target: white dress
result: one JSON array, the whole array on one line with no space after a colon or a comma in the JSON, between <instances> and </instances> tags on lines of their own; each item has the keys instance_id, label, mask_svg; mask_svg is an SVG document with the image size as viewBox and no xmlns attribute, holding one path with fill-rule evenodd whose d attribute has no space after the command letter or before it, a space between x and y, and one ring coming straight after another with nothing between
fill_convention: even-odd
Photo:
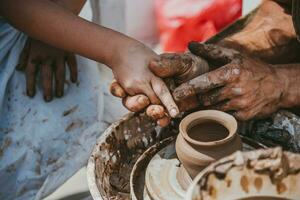
<instances>
[{"instance_id":1,"label":"white dress","mask_svg":"<svg viewBox=\"0 0 300 200\"><path fill-rule=\"evenodd\" d=\"M30 98L25 95L26 87L24 73L14 70L27 38L26 35L13 28L4 19L0 18L0 141L0 200L6 200L15 199L19 200L40 199L50 194L78 170L86 164L90 153L97 139L108 125L124 114L125 110L122 106L119 99L112 97L108 92L108 78L103 76L98 64L88 59L78 58L78 74L79 84L66 84L64 98L55 98L49 103L44 103L41 87L38 87L34 98Z\"/></svg>"}]
</instances>

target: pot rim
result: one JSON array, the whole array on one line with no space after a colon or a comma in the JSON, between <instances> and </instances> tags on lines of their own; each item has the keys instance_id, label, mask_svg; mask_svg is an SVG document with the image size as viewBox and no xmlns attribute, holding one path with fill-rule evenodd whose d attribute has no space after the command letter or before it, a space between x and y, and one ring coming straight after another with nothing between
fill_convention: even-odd
<instances>
[{"instance_id":1,"label":"pot rim","mask_svg":"<svg viewBox=\"0 0 300 200\"><path fill-rule=\"evenodd\" d=\"M221 111L215 110L202 110L190 114L185 117L180 123L179 128L179 134L181 134L186 141L195 145L208 147L223 144L232 140L236 136L237 130L237 122L235 118L231 115L227 113ZM214 121L221 124L222 125L229 131L229 134L224 138L220 140L213 141L207 142L203 142L193 139L187 134L187 130L192 122L198 121L202 121L200 120L209 120Z\"/></svg>"}]
</instances>

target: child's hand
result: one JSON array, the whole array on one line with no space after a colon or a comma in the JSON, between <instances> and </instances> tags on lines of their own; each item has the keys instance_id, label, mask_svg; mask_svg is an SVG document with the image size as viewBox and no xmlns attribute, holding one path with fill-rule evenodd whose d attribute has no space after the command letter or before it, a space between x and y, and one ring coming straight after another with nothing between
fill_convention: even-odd
<instances>
[{"instance_id":1,"label":"child's hand","mask_svg":"<svg viewBox=\"0 0 300 200\"><path fill-rule=\"evenodd\" d=\"M52 100L53 86L53 78L55 81L55 93L57 97L63 96L64 90L66 63L69 67L70 71L70 79L74 84L77 80L77 65L76 60L74 55L52 47L48 45L33 39L28 39L19 60L19 63L17 67L18 70L25 70L26 74L26 81L27 95L31 97L35 96L36 86L36 76L40 70L44 95L44 100L48 102Z\"/></svg>"},{"instance_id":2,"label":"child's hand","mask_svg":"<svg viewBox=\"0 0 300 200\"><path fill-rule=\"evenodd\" d=\"M163 54L154 60L150 61L149 67L154 74L163 78L167 78L171 77L171 79L165 80L166 84L168 81L168 87L175 89L174 86L178 85L208 71L209 69L208 63L203 59L190 53L178 54ZM142 110L146 108L146 114L152 118L157 121L160 126L166 126L170 121L169 116L165 114L164 106L158 105L150 105L149 99L144 95L128 96L121 86L119 85L117 81L113 81L110 88L111 93L115 96L123 99L123 103L126 108L133 112L137 112ZM189 99L182 102L176 102L179 107L179 111L184 111L197 106L198 105L195 99ZM172 86L171 84L172 80L174 82Z\"/></svg>"},{"instance_id":3,"label":"child's hand","mask_svg":"<svg viewBox=\"0 0 300 200\"><path fill-rule=\"evenodd\" d=\"M115 56L110 64L114 74L115 78L122 88L124 88L125 92L131 96L140 95L135 97L138 101L143 103L162 104L166 107L170 116L173 117L177 116L179 112L178 108L174 101L172 96L163 80L153 74L148 67L151 60L159 59L158 57L153 51L142 44L138 43L134 43L133 45L129 45L129 47L123 47L119 52L115 52ZM148 101L145 95L146 95L149 99Z\"/></svg>"}]
</instances>

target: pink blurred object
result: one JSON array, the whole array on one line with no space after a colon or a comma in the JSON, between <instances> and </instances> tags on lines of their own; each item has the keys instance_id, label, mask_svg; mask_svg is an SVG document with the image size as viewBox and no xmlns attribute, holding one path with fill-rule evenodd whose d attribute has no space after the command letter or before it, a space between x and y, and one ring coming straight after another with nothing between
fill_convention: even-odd
<instances>
[{"instance_id":1,"label":"pink blurred object","mask_svg":"<svg viewBox=\"0 0 300 200\"><path fill-rule=\"evenodd\" d=\"M242 0L155 0L155 8L160 37L160 42L164 51L171 52L182 52L186 50L189 41L204 41L216 34L219 31L241 16L242 10Z\"/></svg>"}]
</instances>

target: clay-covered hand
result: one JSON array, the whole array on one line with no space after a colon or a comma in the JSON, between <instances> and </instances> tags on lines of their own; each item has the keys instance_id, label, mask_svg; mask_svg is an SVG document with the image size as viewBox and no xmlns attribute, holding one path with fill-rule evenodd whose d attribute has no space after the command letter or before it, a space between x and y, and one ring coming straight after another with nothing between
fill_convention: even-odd
<instances>
[{"instance_id":1,"label":"clay-covered hand","mask_svg":"<svg viewBox=\"0 0 300 200\"><path fill-rule=\"evenodd\" d=\"M169 53L162 54L157 58L150 61L149 67L154 74L158 76L164 78L168 78L164 80L168 87L171 91L178 85L199 75L207 72L209 67L206 61L190 53L181 54ZM141 111L147 107L146 111L147 115L158 121L158 125L164 126L169 123L170 119L163 106L154 104L149 106L150 102L146 95L139 95L131 96L126 94L126 93L117 81L113 81L110 88L112 94L118 97L123 98L123 103L130 111L135 112ZM175 102L179 105L179 110L183 110L180 108L187 107L183 105L186 101L184 102ZM189 106L193 106L191 103Z\"/></svg>"},{"instance_id":2,"label":"clay-covered hand","mask_svg":"<svg viewBox=\"0 0 300 200\"><path fill-rule=\"evenodd\" d=\"M167 86L163 80L150 71L148 67L150 61L154 60L159 58L157 54L142 44L135 44L131 46L123 49L123 52L119 53L119 59L112 59L113 63L110 64L113 71L114 76L117 82L113 83L111 89L112 93L116 96L122 97L127 99L123 99L124 105L130 110L135 112L141 109L146 105L150 103L153 104L158 105L162 104L167 109L168 113L171 117L175 117L180 113ZM140 102L137 104L132 106L132 102ZM121 95L117 93L123 89L125 90L121 92ZM128 97L124 97L128 95ZM118 86L115 88L113 87Z\"/></svg>"},{"instance_id":3,"label":"clay-covered hand","mask_svg":"<svg viewBox=\"0 0 300 200\"><path fill-rule=\"evenodd\" d=\"M252 57L259 58L269 63L279 64L280 63L288 63L299 57L298 54L300 46L297 41L297 37L293 25L292 17L282 5L275 1L263 1L257 11L242 30L229 36L218 42L219 45L235 49Z\"/></svg>"},{"instance_id":4,"label":"clay-covered hand","mask_svg":"<svg viewBox=\"0 0 300 200\"><path fill-rule=\"evenodd\" d=\"M44 100L48 102L52 100L53 96L53 80L55 80L55 93L57 97L63 96L64 92L64 85L66 77L66 65L68 65L70 72L70 79L74 84L77 80L77 66L76 59L74 55L52 47L39 41L29 38L27 41L19 59L19 63L17 66L17 70L25 70L26 74L26 87L28 97L34 97L36 90L36 81L38 72L40 71L44 96Z\"/></svg>"},{"instance_id":5,"label":"clay-covered hand","mask_svg":"<svg viewBox=\"0 0 300 200\"><path fill-rule=\"evenodd\" d=\"M279 108L280 100L286 85L285 80L282 80L276 70L273 66L245 56L239 53L234 50L209 44L204 44L193 42L188 45L191 52L206 59L210 62L218 63L222 67L199 76L181 85L175 89L173 95L176 100L181 100L191 96L197 96L204 105L210 108L226 111L234 111L234 115L240 120L248 120L255 117L262 117L274 112Z\"/></svg>"}]
</instances>

